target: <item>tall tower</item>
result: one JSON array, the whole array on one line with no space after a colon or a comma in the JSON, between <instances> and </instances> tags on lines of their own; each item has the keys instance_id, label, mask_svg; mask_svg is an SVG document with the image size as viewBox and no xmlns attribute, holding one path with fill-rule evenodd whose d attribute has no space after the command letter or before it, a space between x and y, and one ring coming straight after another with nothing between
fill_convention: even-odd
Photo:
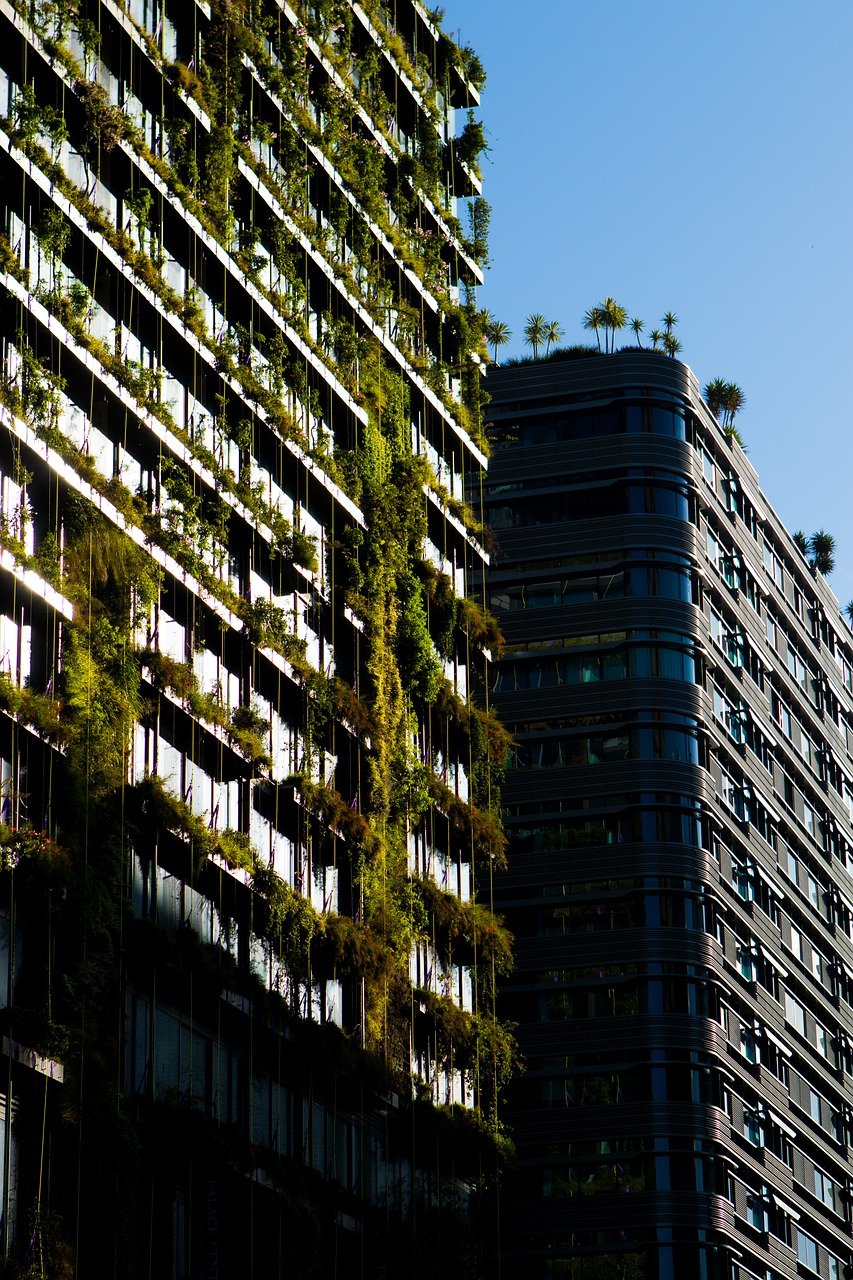
<instances>
[{"instance_id":1,"label":"tall tower","mask_svg":"<svg viewBox=\"0 0 853 1280\"><path fill-rule=\"evenodd\" d=\"M851 635L827 583L780 524L741 448L709 412L690 369L660 354L626 353L521 364L492 372L487 516L500 546L489 575L490 598L506 640L492 698L514 740L514 759L503 792L510 869L497 882L496 899L516 937L516 970L503 986L503 1013L516 1022L527 1070L514 1087L510 1118L518 1150L511 1275L588 1280L736 1280L846 1274L850 1262L851 924Z\"/></svg>"},{"instance_id":2,"label":"tall tower","mask_svg":"<svg viewBox=\"0 0 853 1280\"><path fill-rule=\"evenodd\" d=\"M500 736L468 696L484 680L489 623L465 594L482 583L484 555L462 488L482 466L481 319L475 304L488 212L479 195L478 65L415 0L21 0L0 2L0 413L0 684L2 1045L0 1251L12 1274L159 1276L444 1275L476 1273L483 1265L479 1191L496 1171L495 1096L513 1055L509 1035L493 1018L493 974L506 960L507 936L472 898L501 850L488 779Z\"/></svg>"}]
</instances>

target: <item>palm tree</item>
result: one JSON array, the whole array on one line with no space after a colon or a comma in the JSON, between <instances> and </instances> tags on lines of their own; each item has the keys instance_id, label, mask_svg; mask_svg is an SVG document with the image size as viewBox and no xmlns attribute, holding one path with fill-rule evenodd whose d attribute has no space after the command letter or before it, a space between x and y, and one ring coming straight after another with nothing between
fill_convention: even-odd
<instances>
[{"instance_id":1,"label":"palm tree","mask_svg":"<svg viewBox=\"0 0 853 1280\"><path fill-rule=\"evenodd\" d=\"M672 332L668 332L664 335L663 342L664 348L666 352L670 357L674 358L683 347L680 341Z\"/></svg>"},{"instance_id":2,"label":"palm tree","mask_svg":"<svg viewBox=\"0 0 853 1280\"><path fill-rule=\"evenodd\" d=\"M541 313L532 313L528 316L524 331L524 337L526 344L532 346L534 359L538 359L539 348L545 340L547 322Z\"/></svg>"},{"instance_id":3,"label":"palm tree","mask_svg":"<svg viewBox=\"0 0 853 1280\"><path fill-rule=\"evenodd\" d=\"M558 342L563 335L563 331L559 323L552 320L546 324L544 337L546 344L546 357L550 352L551 345Z\"/></svg>"},{"instance_id":4,"label":"palm tree","mask_svg":"<svg viewBox=\"0 0 853 1280\"><path fill-rule=\"evenodd\" d=\"M585 312L584 321L584 328L595 332L599 353L601 350L600 333L600 329L605 326L605 317L601 307L592 307Z\"/></svg>"},{"instance_id":5,"label":"palm tree","mask_svg":"<svg viewBox=\"0 0 853 1280\"><path fill-rule=\"evenodd\" d=\"M845 613L852 628L853 626L853 600L850 600L847 604L844 609L844 613Z\"/></svg>"},{"instance_id":6,"label":"palm tree","mask_svg":"<svg viewBox=\"0 0 853 1280\"><path fill-rule=\"evenodd\" d=\"M642 349L642 345L640 341L640 334L642 333L644 325L642 320L635 318L631 319L630 326L637 340L637 346Z\"/></svg>"},{"instance_id":7,"label":"palm tree","mask_svg":"<svg viewBox=\"0 0 853 1280\"><path fill-rule=\"evenodd\" d=\"M606 351L612 352L615 348L615 333L626 326L628 322L628 314L627 309L616 302L614 298L607 296L599 308L604 317L604 325L606 332Z\"/></svg>"},{"instance_id":8,"label":"palm tree","mask_svg":"<svg viewBox=\"0 0 853 1280\"><path fill-rule=\"evenodd\" d=\"M725 412L723 427L732 427L736 416L746 403L746 398L740 387L732 382L724 383L722 405Z\"/></svg>"},{"instance_id":9,"label":"palm tree","mask_svg":"<svg viewBox=\"0 0 853 1280\"><path fill-rule=\"evenodd\" d=\"M803 530L798 530L793 533L792 538L795 544L802 553L804 557L808 555L809 549L809 540Z\"/></svg>"},{"instance_id":10,"label":"palm tree","mask_svg":"<svg viewBox=\"0 0 853 1280\"><path fill-rule=\"evenodd\" d=\"M713 416L719 420L723 406L726 384L724 380L718 377L708 382L704 389L703 396Z\"/></svg>"},{"instance_id":11,"label":"palm tree","mask_svg":"<svg viewBox=\"0 0 853 1280\"><path fill-rule=\"evenodd\" d=\"M498 364L498 348L508 343L512 336L512 332L506 323L495 319L490 314L484 328L484 334L487 344L493 348L493 363Z\"/></svg>"},{"instance_id":12,"label":"palm tree","mask_svg":"<svg viewBox=\"0 0 853 1280\"><path fill-rule=\"evenodd\" d=\"M656 351L663 339L663 335L660 330L656 329L651 331L650 337L652 342L652 348Z\"/></svg>"},{"instance_id":13,"label":"palm tree","mask_svg":"<svg viewBox=\"0 0 853 1280\"><path fill-rule=\"evenodd\" d=\"M731 434L735 417L746 402L745 395L738 385L720 378L715 378L707 384L703 392L704 398L713 415L717 418L724 430L733 438Z\"/></svg>"},{"instance_id":14,"label":"palm tree","mask_svg":"<svg viewBox=\"0 0 853 1280\"><path fill-rule=\"evenodd\" d=\"M810 565L812 569L824 575L828 575L833 571L835 563L835 537L824 530L818 530L812 534L808 541L808 548Z\"/></svg>"},{"instance_id":15,"label":"palm tree","mask_svg":"<svg viewBox=\"0 0 853 1280\"><path fill-rule=\"evenodd\" d=\"M678 317L670 311L663 316L662 321L665 327L666 333L670 334L675 326L678 322Z\"/></svg>"}]
</instances>

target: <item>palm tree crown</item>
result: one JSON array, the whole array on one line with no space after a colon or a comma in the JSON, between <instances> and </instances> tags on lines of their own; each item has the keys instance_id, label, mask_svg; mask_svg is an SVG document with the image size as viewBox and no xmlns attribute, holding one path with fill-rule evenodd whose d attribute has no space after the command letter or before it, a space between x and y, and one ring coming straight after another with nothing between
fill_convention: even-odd
<instances>
[{"instance_id":1,"label":"palm tree crown","mask_svg":"<svg viewBox=\"0 0 853 1280\"><path fill-rule=\"evenodd\" d=\"M600 310L604 317L604 325L606 332L606 350L612 352L615 348L615 335L617 331L625 328L628 322L628 314L627 309L616 302L614 298L607 296L601 305Z\"/></svg>"},{"instance_id":2,"label":"palm tree crown","mask_svg":"<svg viewBox=\"0 0 853 1280\"><path fill-rule=\"evenodd\" d=\"M600 329L606 326L605 316L602 308L596 306L587 310L584 316L584 328L595 332L596 339L599 351L601 350Z\"/></svg>"},{"instance_id":3,"label":"palm tree crown","mask_svg":"<svg viewBox=\"0 0 853 1280\"><path fill-rule=\"evenodd\" d=\"M527 318L524 333L525 342L533 348L534 359L538 359L539 348L545 340L547 324L544 317L541 313L531 313Z\"/></svg>"},{"instance_id":4,"label":"palm tree crown","mask_svg":"<svg viewBox=\"0 0 853 1280\"><path fill-rule=\"evenodd\" d=\"M703 392L704 398L713 415L717 418L724 430L730 432L733 427L735 417L746 402L746 398L741 388L736 384L720 378L715 378L707 384Z\"/></svg>"},{"instance_id":5,"label":"palm tree crown","mask_svg":"<svg viewBox=\"0 0 853 1280\"><path fill-rule=\"evenodd\" d=\"M809 562L812 569L828 576L833 570L835 565L835 549L836 545L834 536L824 530L818 530L812 534L808 541Z\"/></svg>"},{"instance_id":6,"label":"palm tree crown","mask_svg":"<svg viewBox=\"0 0 853 1280\"><path fill-rule=\"evenodd\" d=\"M493 348L493 363L498 364L498 348L508 343L512 336L512 332L506 323L495 319L490 314L483 330L487 344Z\"/></svg>"},{"instance_id":7,"label":"palm tree crown","mask_svg":"<svg viewBox=\"0 0 853 1280\"><path fill-rule=\"evenodd\" d=\"M563 335L563 331L558 321L552 320L546 324L544 336L546 344L546 355L550 354L550 349L552 345L558 342Z\"/></svg>"},{"instance_id":8,"label":"palm tree crown","mask_svg":"<svg viewBox=\"0 0 853 1280\"><path fill-rule=\"evenodd\" d=\"M640 336L644 328L644 324L642 320L635 317L630 321L630 326L637 340L638 347L641 347Z\"/></svg>"}]
</instances>

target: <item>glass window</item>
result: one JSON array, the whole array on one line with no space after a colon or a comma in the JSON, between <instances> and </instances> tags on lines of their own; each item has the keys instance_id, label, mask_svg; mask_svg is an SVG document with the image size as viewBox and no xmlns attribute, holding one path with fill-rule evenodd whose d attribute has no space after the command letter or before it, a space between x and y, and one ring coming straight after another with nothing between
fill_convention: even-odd
<instances>
[{"instance_id":1,"label":"glass window","mask_svg":"<svg viewBox=\"0 0 853 1280\"><path fill-rule=\"evenodd\" d=\"M821 1056L828 1058L831 1056L830 1051L830 1037L827 1029L815 1019L814 1022L814 1044Z\"/></svg>"},{"instance_id":2,"label":"glass window","mask_svg":"<svg viewBox=\"0 0 853 1280\"><path fill-rule=\"evenodd\" d=\"M795 855L791 849L786 847L784 853L784 859L782 862L782 868L787 876L794 884L798 884L798 861Z\"/></svg>"},{"instance_id":3,"label":"glass window","mask_svg":"<svg viewBox=\"0 0 853 1280\"><path fill-rule=\"evenodd\" d=\"M816 910L820 911L821 907L820 894L818 883L811 875L807 875L807 892L809 900L812 905Z\"/></svg>"},{"instance_id":4,"label":"glass window","mask_svg":"<svg viewBox=\"0 0 853 1280\"><path fill-rule=\"evenodd\" d=\"M801 1035L805 1035L805 1013L802 1005L799 1004L789 992L785 991L784 995L785 1015L786 1021Z\"/></svg>"},{"instance_id":5,"label":"glass window","mask_svg":"<svg viewBox=\"0 0 853 1280\"><path fill-rule=\"evenodd\" d=\"M791 926L789 947L798 960L802 960L802 941L800 932L795 927Z\"/></svg>"},{"instance_id":6,"label":"glass window","mask_svg":"<svg viewBox=\"0 0 853 1280\"><path fill-rule=\"evenodd\" d=\"M818 1268L817 1247L816 1242L798 1227L796 1232L797 1259L810 1269L817 1272Z\"/></svg>"},{"instance_id":7,"label":"glass window","mask_svg":"<svg viewBox=\"0 0 853 1280\"><path fill-rule=\"evenodd\" d=\"M803 803L803 821L806 829L813 838L816 834L816 826L815 811L805 800Z\"/></svg>"},{"instance_id":8,"label":"glass window","mask_svg":"<svg viewBox=\"0 0 853 1280\"><path fill-rule=\"evenodd\" d=\"M757 1230L761 1232L767 1232L769 1223L769 1217L767 1209L763 1201L757 1196L753 1195L749 1195L747 1199L747 1218L751 1225Z\"/></svg>"},{"instance_id":9,"label":"glass window","mask_svg":"<svg viewBox=\"0 0 853 1280\"><path fill-rule=\"evenodd\" d=\"M777 633L775 619L768 609L766 616L766 636L768 644L775 650L777 646Z\"/></svg>"}]
</instances>

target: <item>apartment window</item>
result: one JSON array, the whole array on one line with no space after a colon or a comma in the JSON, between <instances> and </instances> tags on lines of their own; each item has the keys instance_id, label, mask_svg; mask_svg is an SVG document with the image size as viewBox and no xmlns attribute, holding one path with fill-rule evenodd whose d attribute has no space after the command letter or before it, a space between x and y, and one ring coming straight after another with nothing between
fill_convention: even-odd
<instances>
[{"instance_id":1,"label":"apartment window","mask_svg":"<svg viewBox=\"0 0 853 1280\"><path fill-rule=\"evenodd\" d=\"M814 809L804 799L803 804L803 823L806 829L813 838L816 838L816 818Z\"/></svg>"},{"instance_id":2,"label":"apartment window","mask_svg":"<svg viewBox=\"0 0 853 1280\"><path fill-rule=\"evenodd\" d=\"M805 690L807 687L807 679L808 671L805 664L797 652L789 646L787 656L787 665L790 673L799 686Z\"/></svg>"},{"instance_id":3,"label":"apartment window","mask_svg":"<svg viewBox=\"0 0 853 1280\"><path fill-rule=\"evenodd\" d=\"M724 653L728 661L733 667L738 668L743 665L743 658L744 642L742 633L736 630L729 630L716 612L711 608L710 615L710 634L713 641Z\"/></svg>"},{"instance_id":4,"label":"apartment window","mask_svg":"<svg viewBox=\"0 0 853 1280\"><path fill-rule=\"evenodd\" d=\"M784 590L784 573L782 564L775 552L766 540L763 547L763 557L765 569L780 590Z\"/></svg>"},{"instance_id":5,"label":"apartment window","mask_svg":"<svg viewBox=\"0 0 853 1280\"><path fill-rule=\"evenodd\" d=\"M719 566L721 555L721 546L712 530L708 528L706 534L706 547L708 560L716 567Z\"/></svg>"},{"instance_id":6,"label":"apartment window","mask_svg":"<svg viewBox=\"0 0 853 1280\"><path fill-rule=\"evenodd\" d=\"M715 465L713 460L709 454L703 448L701 451L702 471L704 480L713 490L715 486Z\"/></svg>"},{"instance_id":7,"label":"apartment window","mask_svg":"<svg viewBox=\"0 0 853 1280\"><path fill-rule=\"evenodd\" d=\"M747 1061L754 1064L760 1061L760 1044L759 1039L754 1030L742 1025L740 1035L742 1052Z\"/></svg>"},{"instance_id":8,"label":"apartment window","mask_svg":"<svg viewBox=\"0 0 853 1280\"><path fill-rule=\"evenodd\" d=\"M760 593L756 579L753 576L748 570L744 568L741 573L741 588L748 602L756 613L760 613Z\"/></svg>"},{"instance_id":9,"label":"apartment window","mask_svg":"<svg viewBox=\"0 0 853 1280\"><path fill-rule=\"evenodd\" d=\"M766 638L770 647L775 650L777 647L777 630L774 618L768 608L765 621Z\"/></svg>"},{"instance_id":10,"label":"apartment window","mask_svg":"<svg viewBox=\"0 0 853 1280\"><path fill-rule=\"evenodd\" d=\"M756 980L756 972L757 964L756 957L750 946L741 946L738 950L739 964L741 975L750 982Z\"/></svg>"},{"instance_id":11,"label":"apartment window","mask_svg":"<svg viewBox=\"0 0 853 1280\"><path fill-rule=\"evenodd\" d=\"M782 868L787 876L794 884L798 884L798 861L791 849L786 847L784 852L785 854L782 864Z\"/></svg>"},{"instance_id":12,"label":"apartment window","mask_svg":"<svg viewBox=\"0 0 853 1280\"><path fill-rule=\"evenodd\" d=\"M800 932L793 926L790 927L790 935L789 948L794 956L802 962L802 941Z\"/></svg>"},{"instance_id":13,"label":"apartment window","mask_svg":"<svg viewBox=\"0 0 853 1280\"><path fill-rule=\"evenodd\" d=\"M796 1228L796 1247L798 1260L804 1265L814 1272L818 1272L818 1259L816 1242L799 1228Z\"/></svg>"},{"instance_id":14,"label":"apartment window","mask_svg":"<svg viewBox=\"0 0 853 1280\"><path fill-rule=\"evenodd\" d=\"M809 874L807 877L807 895L810 903L819 913L821 909L820 889L817 881Z\"/></svg>"},{"instance_id":15,"label":"apartment window","mask_svg":"<svg viewBox=\"0 0 853 1280\"><path fill-rule=\"evenodd\" d=\"M801 1035L805 1036L805 1012L803 1007L789 992L785 991L784 996L785 1017L787 1022Z\"/></svg>"},{"instance_id":16,"label":"apartment window","mask_svg":"<svg viewBox=\"0 0 853 1280\"><path fill-rule=\"evenodd\" d=\"M825 975L825 959L812 945L811 954L811 970L813 975L818 982L823 984Z\"/></svg>"},{"instance_id":17,"label":"apartment window","mask_svg":"<svg viewBox=\"0 0 853 1280\"><path fill-rule=\"evenodd\" d=\"M755 1111L749 1110L745 1110L743 1120L743 1133L745 1138L752 1144L756 1146L764 1146L762 1117Z\"/></svg>"},{"instance_id":18,"label":"apartment window","mask_svg":"<svg viewBox=\"0 0 853 1280\"><path fill-rule=\"evenodd\" d=\"M775 706L775 713L777 721L786 737L790 739L792 732L792 719L790 711L782 701L775 696L776 708Z\"/></svg>"},{"instance_id":19,"label":"apartment window","mask_svg":"<svg viewBox=\"0 0 853 1280\"><path fill-rule=\"evenodd\" d=\"M814 1193L825 1205L834 1211L836 1208L836 1192L834 1182L824 1173L815 1167L813 1170L814 1180Z\"/></svg>"},{"instance_id":20,"label":"apartment window","mask_svg":"<svg viewBox=\"0 0 853 1280\"><path fill-rule=\"evenodd\" d=\"M809 1088L809 1112L812 1119L820 1126L822 1122L821 1115L821 1096L814 1090Z\"/></svg>"},{"instance_id":21,"label":"apartment window","mask_svg":"<svg viewBox=\"0 0 853 1280\"><path fill-rule=\"evenodd\" d=\"M809 737L801 729L800 734L800 753L804 761L809 765L813 765L815 757L814 745Z\"/></svg>"},{"instance_id":22,"label":"apartment window","mask_svg":"<svg viewBox=\"0 0 853 1280\"><path fill-rule=\"evenodd\" d=\"M734 780L725 770L721 770L721 797L723 801L739 819L743 820L745 811L743 792L736 784Z\"/></svg>"},{"instance_id":23,"label":"apartment window","mask_svg":"<svg viewBox=\"0 0 853 1280\"><path fill-rule=\"evenodd\" d=\"M763 1234L769 1230L769 1216L766 1203L758 1195L750 1194L747 1198L747 1219L752 1227Z\"/></svg>"},{"instance_id":24,"label":"apartment window","mask_svg":"<svg viewBox=\"0 0 853 1280\"><path fill-rule=\"evenodd\" d=\"M830 1037L827 1029L817 1022L815 1022L815 1045L820 1055L829 1061L833 1060L830 1044Z\"/></svg>"}]
</instances>

